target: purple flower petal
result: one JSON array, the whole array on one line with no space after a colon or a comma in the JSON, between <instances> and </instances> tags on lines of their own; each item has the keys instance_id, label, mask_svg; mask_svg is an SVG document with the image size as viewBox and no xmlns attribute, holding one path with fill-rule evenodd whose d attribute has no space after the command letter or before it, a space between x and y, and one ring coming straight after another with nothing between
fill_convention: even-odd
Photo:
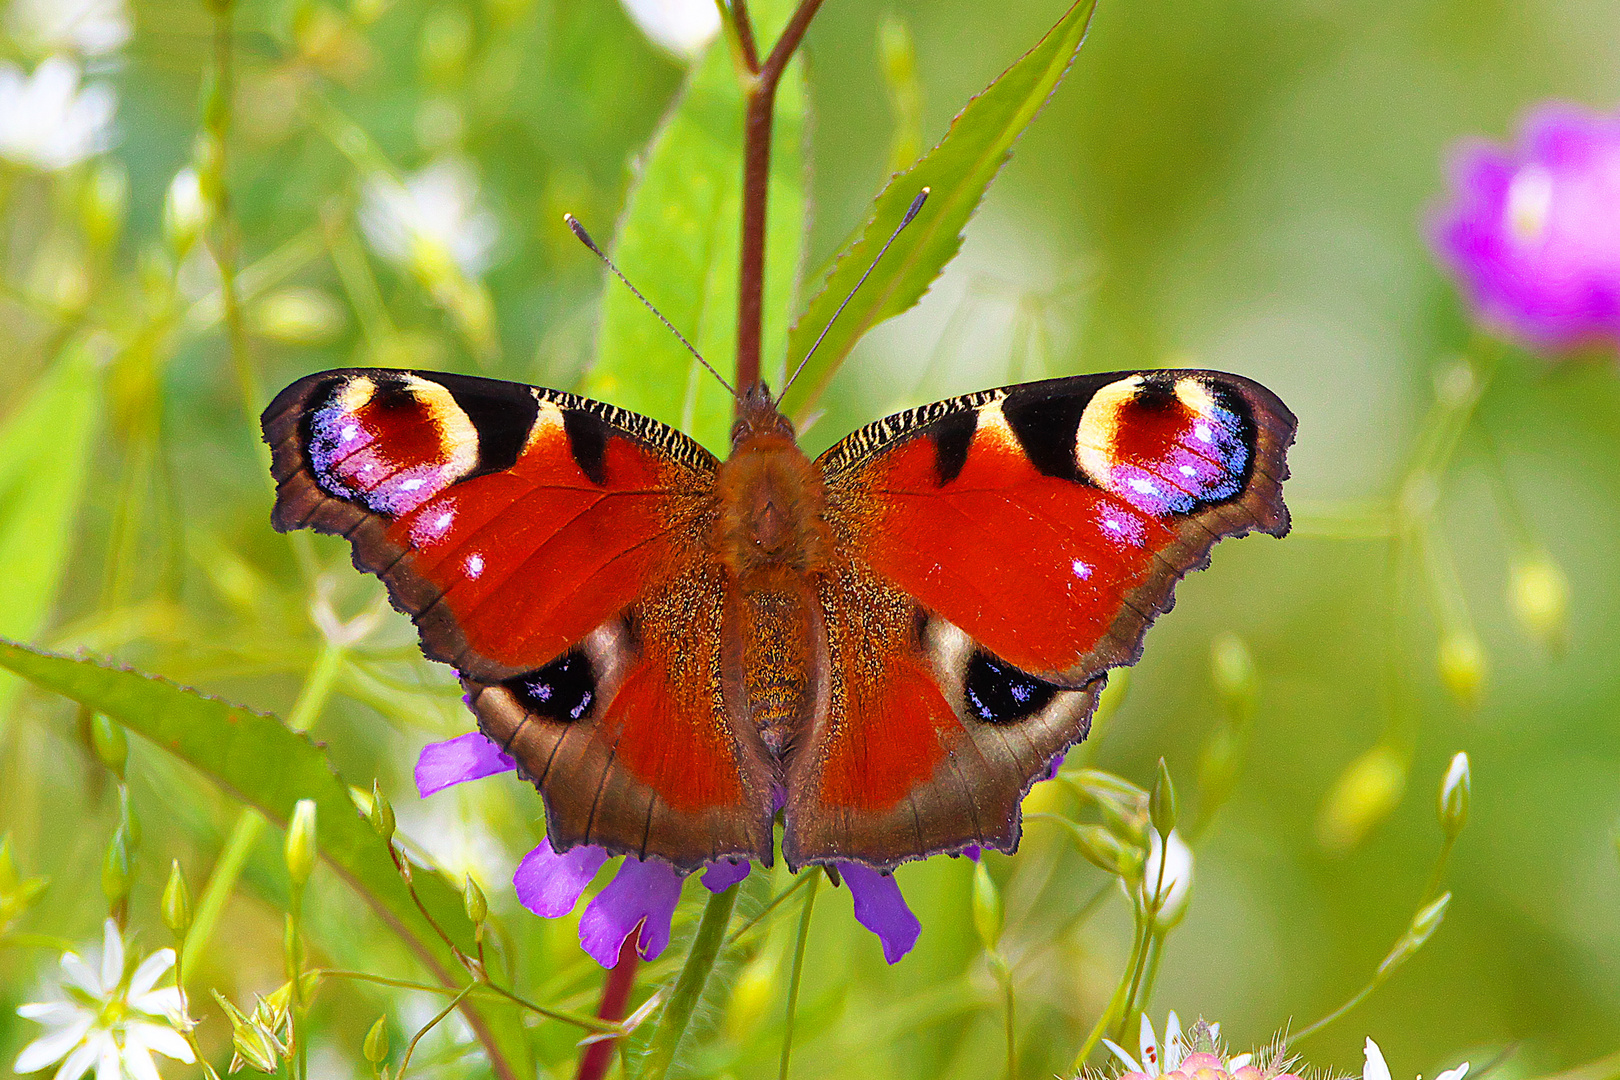
<instances>
[{"instance_id":1,"label":"purple flower petal","mask_svg":"<svg viewBox=\"0 0 1620 1080\"><path fill-rule=\"evenodd\" d=\"M1473 140L1453 151L1450 174L1451 198L1435 217L1431 238L1436 251L1451 268L1482 320L1529 345L1559 351L1595 341L1620 342L1620 118L1553 102L1536 107L1524 120L1515 146L1505 147Z\"/></svg>"},{"instance_id":2,"label":"purple flower petal","mask_svg":"<svg viewBox=\"0 0 1620 1080\"><path fill-rule=\"evenodd\" d=\"M515 762L499 750L496 745L479 732L473 732L444 742L429 744L423 748L414 771L415 782L420 796L425 797L456 784L515 769Z\"/></svg>"},{"instance_id":3,"label":"purple flower petal","mask_svg":"<svg viewBox=\"0 0 1620 1080\"><path fill-rule=\"evenodd\" d=\"M980 861L982 850L979 845L970 845L961 850L961 854L976 862Z\"/></svg>"},{"instance_id":4,"label":"purple flower petal","mask_svg":"<svg viewBox=\"0 0 1620 1080\"><path fill-rule=\"evenodd\" d=\"M719 860L709 864L701 880L702 884L713 893L719 893L745 879L751 870L751 863L747 860Z\"/></svg>"},{"instance_id":5,"label":"purple flower petal","mask_svg":"<svg viewBox=\"0 0 1620 1080\"><path fill-rule=\"evenodd\" d=\"M614 878L587 906L580 923L580 942L583 950L605 968L615 966L623 941L642 924L637 950L642 959L655 959L669 944L672 917L681 892L683 877L669 865L657 860L642 861L626 857Z\"/></svg>"},{"instance_id":6,"label":"purple flower petal","mask_svg":"<svg viewBox=\"0 0 1620 1080\"><path fill-rule=\"evenodd\" d=\"M548 837L522 860L514 874L513 883L520 902L536 915L549 918L561 917L572 911L584 890L608 858L607 852L598 846L580 845L561 855L555 853Z\"/></svg>"},{"instance_id":7,"label":"purple flower petal","mask_svg":"<svg viewBox=\"0 0 1620 1080\"><path fill-rule=\"evenodd\" d=\"M920 934L921 924L906 904L892 874L884 874L857 863L835 863L851 892L856 920L880 938L886 961L892 966L912 949Z\"/></svg>"}]
</instances>

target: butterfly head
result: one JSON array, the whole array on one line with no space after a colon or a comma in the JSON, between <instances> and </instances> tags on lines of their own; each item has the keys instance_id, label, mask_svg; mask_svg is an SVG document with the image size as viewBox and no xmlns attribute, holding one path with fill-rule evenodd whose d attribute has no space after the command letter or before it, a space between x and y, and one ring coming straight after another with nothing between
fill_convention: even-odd
<instances>
[{"instance_id":1,"label":"butterfly head","mask_svg":"<svg viewBox=\"0 0 1620 1080\"><path fill-rule=\"evenodd\" d=\"M791 443L796 441L796 433L792 422L779 411L767 385L760 380L740 395L738 415L732 429L732 451L734 457L748 443L761 437L784 439Z\"/></svg>"},{"instance_id":2,"label":"butterfly head","mask_svg":"<svg viewBox=\"0 0 1620 1080\"><path fill-rule=\"evenodd\" d=\"M734 424L732 454L719 471L715 483L721 507L716 544L727 567L740 576L787 567L803 571L820 565L825 540L822 519L825 497L819 472L797 445L792 423L780 413L766 385L758 383L743 394L738 418Z\"/></svg>"}]
</instances>

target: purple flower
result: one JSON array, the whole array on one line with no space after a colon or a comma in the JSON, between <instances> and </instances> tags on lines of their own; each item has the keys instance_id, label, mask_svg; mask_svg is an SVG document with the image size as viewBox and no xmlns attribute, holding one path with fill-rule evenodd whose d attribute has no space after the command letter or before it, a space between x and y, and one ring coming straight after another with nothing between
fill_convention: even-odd
<instances>
[{"instance_id":1,"label":"purple flower","mask_svg":"<svg viewBox=\"0 0 1620 1080\"><path fill-rule=\"evenodd\" d=\"M838 868L853 897L855 917L860 923L879 937L888 963L893 964L911 950L920 934L921 924L906 904L892 875L878 872L858 863L838 863Z\"/></svg>"},{"instance_id":2,"label":"purple flower","mask_svg":"<svg viewBox=\"0 0 1620 1080\"><path fill-rule=\"evenodd\" d=\"M626 858L611 881L590 901L580 919L581 948L605 967L613 967L625 940L640 928L636 951L645 959L654 959L668 946L672 919L685 876L662 861ZM520 902L538 916L553 918L569 915L610 855L597 846L579 845L559 855L546 838L520 862L512 880ZM837 863L837 867L852 896L856 919L880 938L886 960L893 965L913 947L922 929L891 876L854 863ZM515 769L515 763L479 732L424 747L414 771L418 792L424 797L456 784ZM708 864L700 881L712 892L719 893L745 879L752 868L748 861L725 859Z\"/></svg>"},{"instance_id":3,"label":"purple flower","mask_svg":"<svg viewBox=\"0 0 1620 1080\"><path fill-rule=\"evenodd\" d=\"M1516 145L1508 148L1475 139L1460 146L1452 153L1450 202L1437 214L1432 233L1435 248L1456 275L1482 319L1504 333L1542 350L1560 351L1595 342L1620 343L1620 118L1564 104L1543 104L1524 118Z\"/></svg>"}]
</instances>

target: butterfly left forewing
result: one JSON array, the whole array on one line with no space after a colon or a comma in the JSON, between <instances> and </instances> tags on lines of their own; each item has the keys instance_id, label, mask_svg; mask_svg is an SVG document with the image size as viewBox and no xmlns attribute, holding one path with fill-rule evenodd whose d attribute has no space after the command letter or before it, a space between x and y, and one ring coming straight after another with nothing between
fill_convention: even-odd
<instances>
[{"instance_id":1,"label":"butterfly left forewing","mask_svg":"<svg viewBox=\"0 0 1620 1080\"><path fill-rule=\"evenodd\" d=\"M1169 371L1082 376L989 391L899 414L856 432L822 456L830 523L842 561L824 588L834 687L827 707L790 763L785 850L791 864L847 856L882 865L975 843L1009 850L1017 842L1020 797L1068 746L1083 737L1101 678L1108 667L1135 662L1148 623L1171 604L1174 583L1205 562L1216 540L1256 529L1280 536L1288 527L1280 490L1295 419L1269 391L1241 377L1209 372Z\"/></svg>"},{"instance_id":2,"label":"butterfly left forewing","mask_svg":"<svg viewBox=\"0 0 1620 1080\"><path fill-rule=\"evenodd\" d=\"M280 393L262 417L278 490L273 522L281 530L308 527L350 540L356 565L382 579L394 604L416 621L426 654L457 668L481 727L542 790L554 849L587 843L642 856L657 855L687 869L727 854L770 860L773 774L756 734L733 723L721 697L719 570L704 542L712 523L715 460L692 440L648 418L558 391L444 373L348 368L307 376Z\"/></svg>"}]
</instances>

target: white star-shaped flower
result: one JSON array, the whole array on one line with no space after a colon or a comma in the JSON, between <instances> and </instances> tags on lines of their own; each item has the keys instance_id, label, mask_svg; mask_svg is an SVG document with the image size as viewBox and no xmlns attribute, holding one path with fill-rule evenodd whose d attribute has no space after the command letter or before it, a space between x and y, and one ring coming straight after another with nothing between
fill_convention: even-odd
<instances>
[{"instance_id":1,"label":"white star-shaped flower","mask_svg":"<svg viewBox=\"0 0 1620 1080\"><path fill-rule=\"evenodd\" d=\"M87 962L72 951L61 957L62 979L59 999L19 1006L18 1015L44 1025L47 1031L24 1048L12 1068L18 1074L32 1073L61 1061L53 1080L78 1080L94 1067L97 1080L161 1080L151 1054L156 1052L189 1064L195 1060L191 1048L168 1019L181 1013L181 994L175 986L157 988L157 983L175 964L174 949L160 950L129 971L124 943L115 920L106 920L100 962Z\"/></svg>"},{"instance_id":2,"label":"white star-shaped flower","mask_svg":"<svg viewBox=\"0 0 1620 1080\"><path fill-rule=\"evenodd\" d=\"M99 83L81 86L82 72L77 62L59 54L42 61L30 76L10 61L0 61L0 156L17 163L49 171L64 170L89 158L110 146L116 99L110 87Z\"/></svg>"}]
</instances>

